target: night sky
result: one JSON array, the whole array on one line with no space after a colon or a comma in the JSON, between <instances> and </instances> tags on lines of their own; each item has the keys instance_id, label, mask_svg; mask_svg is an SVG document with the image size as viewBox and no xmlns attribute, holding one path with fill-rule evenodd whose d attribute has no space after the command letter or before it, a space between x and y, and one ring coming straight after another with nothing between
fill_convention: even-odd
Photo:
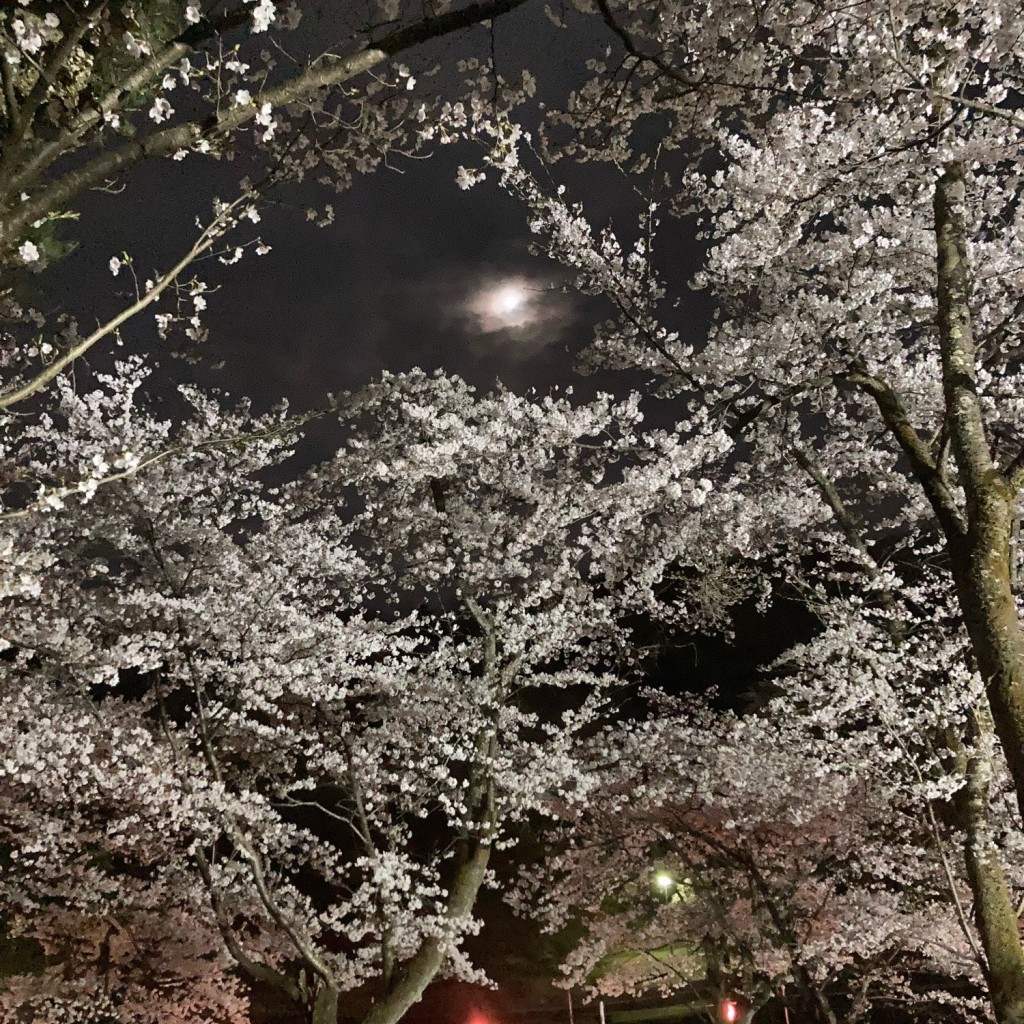
<instances>
[{"instance_id":1,"label":"night sky","mask_svg":"<svg viewBox=\"0 0 1024 1024\"><path fill-rule=\"evenodd\" d=\"M573 356L589 341L593 322L606 312L602 302L563 293L564 273L544 257L530 255L526 210L490 181L464 192L455 183L457 166L480 161L481 150L471 145L438 146L429 159L396 158L339 195L312 182L278 190L258 229L274 251L263 258L248 256L234 268L213 268L207 279L221 287L203 320L210 333L205 367L163 366L173 379L196 379L265 405L287 396L299 409L321 403L325 392L356 388L386 370L442 367L486 388L497 379L517 392L571 384L589 390L573 371ZM212 191L230 198L241 167L192 154L185 161L153 161L130 172L117 196L94 191L80 203L82 218L73 231L81 247L57 269L46 288L85 324L116 308L115 282L108 271L108 259L124 250L133 255L140 279L154 266L165 266L189 244L196 215L208 219ZM538 1L494 23L497 68L510 77L527 67L538 77L538 99L556 106L588 75L582 61L614 42L596 19L571 16L568 29L555 29ZM613 167L581 168L563 161L555 172L600 224L635 226L637 199ZM491 44L486 29L479 28L422 48L404 62L414 69L438 63L449 69L460 55L486 55ZM525 326L479 315L481 291L515 281L525 288L534 317ZM338 17L305 16L294 47L322 48L345 31ZM151 312L146 312L125 330L125 350L154 351L157 345ZM334 205L335 223L320 230L305 220L305 207ZM692 270L698 251L682 238L683 253L674 254L677 284ZM620 375L598 382L605 389L623 389ZM526 109L527 124L537 115Z\"/></svg>"},{"instance_id":2,"label":"night sky","mask_svg":"<svg viewBox=\"0 0 1024 1024\"><path fill-rule=\"evenodd\" d=\"M170 358L148 310L126 325L123 348L90 353L89 364L102 369L117 352L141 351L160 364L151 384L157 397L184 380L252 399L258 411L286 397L297 411L322 405L327 394L355 389L388 371L444 368L487 390L497 381L518 392L545 392L571 385L581 398L599 389L623 393L647 383L642 374L606 373L583 379L573 370L576 356L590 341L594 324L611 313L606 301L566 291L567 273L544 256L531 254L527 210L489 179L467 191L456 186L456 168L480 162L481 150L470 143L436 147L428 159L395 158L338 195L311 180L275 191L257 229L273 251L264 257L247 256L235 267L201 264L198 274L216 288L202 322L210 333L198 366ZM194 239L196 216L208 221L212 194L232 198L246 166L193 155L180 162L165 159L138 166L119 183L116 195L95 191L84 196L74 234L80 248L40 278L50 312L71 311L85 327L118 311L132 283L124 272L115 280L107 267L110 256L131 253L141 281L155 267L167 267ZM497 68L510 79L528 67L538 80L537 102L557 109L590 74L583 62L611 47L613 67L617 42L596 17L582 17L565 4L566 29L555 29L537 0L494 22ZM771 622L747 614L742 641L683 638L658 661L657 680L673 689L702 689L717 684L734 704L746 701L757 663L773 658L802 626L785 607ZM628 242L635 231L641 200L618 170L608 165L581 166L565 159L553 166L553 181L567 185L569 198L582 202L596 229L611 224ZM674 329L698 342L708 325L709 305L684 287L703 256L692 225L666 219L661 228L655 262L681 306L664 311ZM441 63L440 85L460 57L490 53L490 33L479 28L425 46L403 59L414 72ZM321 51L348 32L337 4L312 4L292 42L295 53ZM488 306L507 287L524 294L530 315L524 324L519 309L504 318ZM332 444L330 427L313 427L305 458L326 457ZM675 421L675 404L647 401L648 419L666 427ZM335 221L322 229L307 221L305 209L334 206ZM523 108L523 124L535 128L538 112Z\"/></svg>"}]
</instances>

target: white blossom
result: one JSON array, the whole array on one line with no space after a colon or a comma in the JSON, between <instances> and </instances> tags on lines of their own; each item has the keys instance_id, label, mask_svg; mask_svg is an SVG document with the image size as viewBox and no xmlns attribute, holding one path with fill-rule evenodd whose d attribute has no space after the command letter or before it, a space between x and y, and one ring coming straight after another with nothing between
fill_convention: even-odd
<instances>
[{"instance_id":1,"label":"white blossom","mask_svg":"<svg viewBox=\"0 0 1024 1024\"><path fill-rule=\"evenodd\" d=\"M277 11L273 0L247 0L251 3L255 3L252 12L252 32L263 32L268 30L275 19Z\"/></svg>"},{"instance_id":2,"label":"white blossom","mask_svg":"<svg viewBox=\"0 0 1024 1024\"><path fill-rule=\"evenodd\" d=\"M155 122L159 124L169 119L174 114L174 110L171 106L170 102L164 97L157 97L149 111L149 117Z\"/></svg>"},{"instance_id":3,"label":"white blossom","mask_svg":"<svg viewBox=\"0 0 1024 1024\"><path fill-rule=\"evenodd\" d=\"M151 54L151 50L148 43L135 37L133 33L129 31L125 31L123 35L123 39L125 47L129 54L136 59L140 59Z\"/></svg>"}]
</instances>

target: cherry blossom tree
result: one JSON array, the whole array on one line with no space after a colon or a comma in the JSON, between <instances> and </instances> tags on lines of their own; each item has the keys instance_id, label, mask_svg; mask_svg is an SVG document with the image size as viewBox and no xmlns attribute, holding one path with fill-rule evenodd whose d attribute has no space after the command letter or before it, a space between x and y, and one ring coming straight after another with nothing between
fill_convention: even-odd
<instances>
[{"instance_id":1,"label":"cherry blossom tree","mask_svg":"<svg viewBox=\"0 0 1024 1024\"><path fill-rule=\"evenodd\" d=\"M451 378L393 377L337 404L345 437L334 459L300 474L286 462L301 425L281 410L260 418L186 390L188 411L163 423L134 400L144 375L130 362L82 396L62 372L123 321L15 347L0 407L42 399L39 419L4 419L4 745L3 842L19 862L5 897L15 926L50 950L73 934L84 986L116 984L124 1005L141 996L117 936L160 929L147 915L159 899L191 924L169 977L216 977L225 955L245 980L269 985L325 1023L343 996L366 1021L395 1021L439 969L472 974L458 950L494 849L526 815L554 812L608 848L606 887L640 892L649 859L691 876L685 898L604 920L600 893L570 888L551 914L593 916L575 977L621 946L643 947L665 971L682 936L685 957L728 954L754 1001L786 981L827 1021L914 990L916 965L988 988L998 1022L1024 1022L1024 963L1015 908L1024 784L1024 642L1016 593L1018 563L1021 78L1024 15L1010 3L702 4L578 1L604 25L619 71L591 61L594 78L546 123L538 154L614 161L648 188L637 242L595 229L563 193L550 194L518 163L524 132L481 101L475 64L467 104L425 98L404 66L354 97L319 97L418 43L516 7L510 0L432 12L425 20L382 24L288 79L247 50L287 21L278 4L241 3L225 23L199 5L86 6L74 29L36 0L3 14L5 143L0 158L0 239L10 262L43 270L56 223L79 192L150 157L230 155L244 144L268 177L243 182L171 270L142 281L128 317L173 294L184 306L159 315L197 332L206 283L182 278L200 254L238 258L225 235L253 217L263 187L323 165L340 186L392 148L466 132L488 138L487 163L528 205L540 245L613 305L583 365L645 370L678 409L676 431L641 431L637 401L576 404L473 394ZM783 581L820 615L822 635L790 653L768 720L724 720L690 709L594 742L630 662L623 615L643 609L685 629L720 623L729 604ZM708 260L692 285L714 297L717 311L708 338L685 337L656 244L667 221L699 217ZM672 754L655 776L636 751L653 736ZM92 145L126 131L134 115L140 134L97 151ZM233 49L229 33L250 22L258 37ZM702 950L697 908L719 923ZM77 1000L52 970L46 993ZM333 147L340 117L361 127ZM142 873L114 897L109 878ZM575 878L572 846L559 867Z\"/></svg>"},{"instance_id":2,"label":"cherry blossom tree","mask_svg":"<svg viewBox=\"0 0 1024 1024\"><path fill-rule=\"evenodd\" d=\"M965 750L985 745L983 724L989 713L1021 807L1024 803L1024 641L1016 592L1020 438L1019 279L1021 10L1011 4L901 2L857 5L617 3L598 0L577 5L599 17L610 33L609 60L549 123L540 154L615 161L627 174L641 175L651 199L635 242L593 228L565 196L547 194L525 170L504 170L506 184L527 200L542 247L576 271L580 288L610 297L615 313L599 327L583 365L644 368L683 406L703 403L715 428L726 427L751 456L716 484L743 493L758 506L789 477L794 499L763 550L782 574L813 561L816 573L796 578L814 601L855 571L873 582L859 585L853 608L875 612L922 571L947 576L910 597L911 623L935 617L967 631L956 679L982 678L987 701ZM1001 867L987 879L991 831L975 813L966 849L997 1018L1024 1020L1024 962L1010 885ZM697 219L709 255L692 285L713 297L717 311L707 340L682 334L670 278L653 253L666 216ZM964 774L959 803L981 809L986 802ZM661 144L658 166L644 143L655 129ZM838 544L848 567L820 554Z\"/></svg>"},{"instance_id":3,"label":"cherry blossom tree","mask_svg":"<svg viewBox=\"0 0 1024 1024\"><path fill-rule=\"evenodd\" d=\"M986 871L1021 873L1021 851L1008 776L992 765L990 737L973 736L970 757L950 763L949 749L964 749L956 736L972 733L980 679L939 678L967 640L941 622L917 631L911 652L894 644L891 630L852 612L844 600L823 609L829 626L813 643L793 649L777 667L776 697L758 714L741 717L711 710L703 698L679 702L655 694L650 720L601 737L606 756L602 783L588 802L567 815L554 856L521 893L528 912L539 904L546 927L584 933L565 963L566 981L602 994L711 990L712 996L744 995L751 1017L772 997L822 1022L867 1020L897 1012L922 1020L988 1020L991 1010L983 991L991 976L982 938L985 892L978 889L970 857L960 859L957 846L986 843ZM935 743L937 721L943 723L943 744Z\"/></svg>"},{"instance_id":4,"label":"cherry blossom tree","mask_svg":"<svg viewBox=\"0 0 1024 1024\"><path fill-rule=\"evenodd\" d=\"M703 352L667 336L664 356L636 331L612 334L600 343L605 359L652 362L680 386L693 379L731 403L748 431L789 429L811 448L836 439L827 455L852 461L899 455L900 494L913 488L925 501L922 511L942 539L1006 756L1016 779L1024 752L1024 721L1017 709L1020 631L1012 589L1010 555L1017 450L1015 285L1017 158L1021 130L1013 92L1020 65L1020 13L1014 6L953 4L941 10L911 3L845 12L784 4L745 42L758 13L742 4L707 11L664 4L653 17L598 4L644 82L662 82L670 95L631 85L613 127L620 158L628 159L628 132L647 111L674 119L669 139L681 145L693 122L710 136L706 160L671 201L675 210L702 210L711 247L707 266L695 283L711 289L722 305L718 323ZM722 127L726 116L743 119L733 128Z\"/></svg>"},{"instance_id":5,"label":"cherry blossom tree","mask_svg":"<svg viewBox=\"0 0 1024 1024\"><path fill-rule=\"evenodd\" d=\"M478 398L458 379L420 374L389 378L337 403L345 438L333 459L281 484L298 427L281 410L259 418L186 389L180 426L154 418L140 398L144 372L135 362L85 396L65 386L52 425L25 425L16 456L29 473L53 465L53 435L60 434L60 461L89 473L131 462L100 485L10 489L4 628L3 827L16 864L14 926L31 935L61 915L85 915L82 930L100 917L122 934L160 898L187 916L197 945L216 935L242 978L275 988L321 1023L336 1020L339 1003L372 1024L398 1020L439 969L477 977L459 950L495 847L510 844L517 821L587 799L595 766L580 741L613 713L632 660L623 616L657 597L667 565L701 563L709 539L726 540L728 529L707 504L702 472L729 445L723 436L686 443L670 433L641 431L637 402L532 400L501 392ZM184 954L165 969L179 977L190 969ZM684 596L711 615L704 592ZM39 808L39 821L17 814L26 803ZM121 885L137 869L146 883ZM95 964L77 983L103 974Z\"/></svg>"},{"instance_id":6,"label":"cherry blossom tree","mask_svg":"<svg viewBox=\"0 0 1024 1024\"><path fill-rule=\"evenodd\" d=\"M924 818L903 800L894 808L870 775L827 774L786 746L774 746L778 733L762 720L714 720L687 708L683 721L668 719L642 727L630 741L607 789L567 828L566 848L544 886L547 922L553 929L584 920L585 937L566 962L567 983L584 984L603 996L647 991L678 992L708 987L720 997L744 995L753 1015L769 998L781 998L795 1010L826 1022L869 1019L872 1013L901 1011L928 1020L989 1020L982 970L957 918L940 859ZM654 766L642 765L651 741L668 754ZM961 898L968 890L959 876L955 879Z\"/></svg>"},{"instance_id":7,"label":"cherry blossom tree","mask_svg":"<svg viewBox=\"0 0 1024 1024\"><path fill-rule=\"evenodd\" d=\"M83 190L110 180L144 160L196 153L226 157L251 140L264 150L266 158L285 160L299 178L321 162L340 184L379 161L389 148L409 142L400 124L422 101L417 97L394 96L380 110L373 97L391 85L404 94L416 88L407 66L395 65L376 86L349 93L345 84L430 40L508 13L524 0L496 0L459 7L428 5L410 19L393 3L368 4L350 40L335 40L288 73L267 52L269 45L284 46L302 16L300 1L242 0L221 10L219 4L156 0L116 5L97 0L74 9L44 0L20 0L6 9L0 29L4 51L2 112L4 136L0 169L0 244L19 248L22 262L38 261L42 245L25 235L64 215ZM357 114L348 118L338 106L352 100ZM306 133L297 147L293 135ZM69 169L66 157L79 156Z\"/></svg>"}]
</instances>

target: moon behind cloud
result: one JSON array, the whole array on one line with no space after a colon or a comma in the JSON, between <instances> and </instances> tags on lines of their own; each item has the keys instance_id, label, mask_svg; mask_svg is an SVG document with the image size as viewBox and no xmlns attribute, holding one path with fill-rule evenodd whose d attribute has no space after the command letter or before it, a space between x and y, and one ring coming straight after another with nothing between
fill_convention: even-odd
<instances>
[{"instance_id":1,"label":"moon behind cloud","mask_svg":"<svg viewBox=\"0 0 1024 1024\"><path fill-rule=\"evenodd\" d=\"M489 333L504 329L525 327L534 323L545 315L533 293L538 289L523 278L507 278L486 284L469 297L468 308L477 317L482 332Z\"/></svg>"},{"instance_id":2,"label":"moon behind cloud","mask_svg":"<svg viewBox=\"0 0 1024 1024\"><path fill-rule=\"evenodd\" d=\"M511 315L525 303L526 297L522 289L514 285L510 285L503 288L495 294L492 305L495 313L499 315Z\"/></svg>"}]
</instances>

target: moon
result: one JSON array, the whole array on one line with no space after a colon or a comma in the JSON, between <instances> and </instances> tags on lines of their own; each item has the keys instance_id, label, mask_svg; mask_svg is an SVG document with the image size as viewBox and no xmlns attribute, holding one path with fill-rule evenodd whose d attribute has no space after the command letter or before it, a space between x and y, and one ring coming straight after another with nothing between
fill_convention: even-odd
<instances>
[{"instance_id":1,"label":"moon","mask_svg":"<svg viewBox=\"0 0 1024 1024\"><path fill-rule=\"evenodd\" d=\"M492 307L496 315L507 316L514 313L526 303L526 296L524 290L519 285L507 285L497 290L492 297Z\"/></svg>"},{"instance_id":2,"label":"moon","mask_svg":"<svg viewBox=\"0 0 1024 1024\"><path fill-rule=\"evenodd\" d=\"M469 300L468 307L477 318L480 326L486 333L509 328L520 328L536 322L542 314L541 306L534 296L534 290L526 279L517 277L492 280L482 284Z\"/></svg>"}]
</instances>

